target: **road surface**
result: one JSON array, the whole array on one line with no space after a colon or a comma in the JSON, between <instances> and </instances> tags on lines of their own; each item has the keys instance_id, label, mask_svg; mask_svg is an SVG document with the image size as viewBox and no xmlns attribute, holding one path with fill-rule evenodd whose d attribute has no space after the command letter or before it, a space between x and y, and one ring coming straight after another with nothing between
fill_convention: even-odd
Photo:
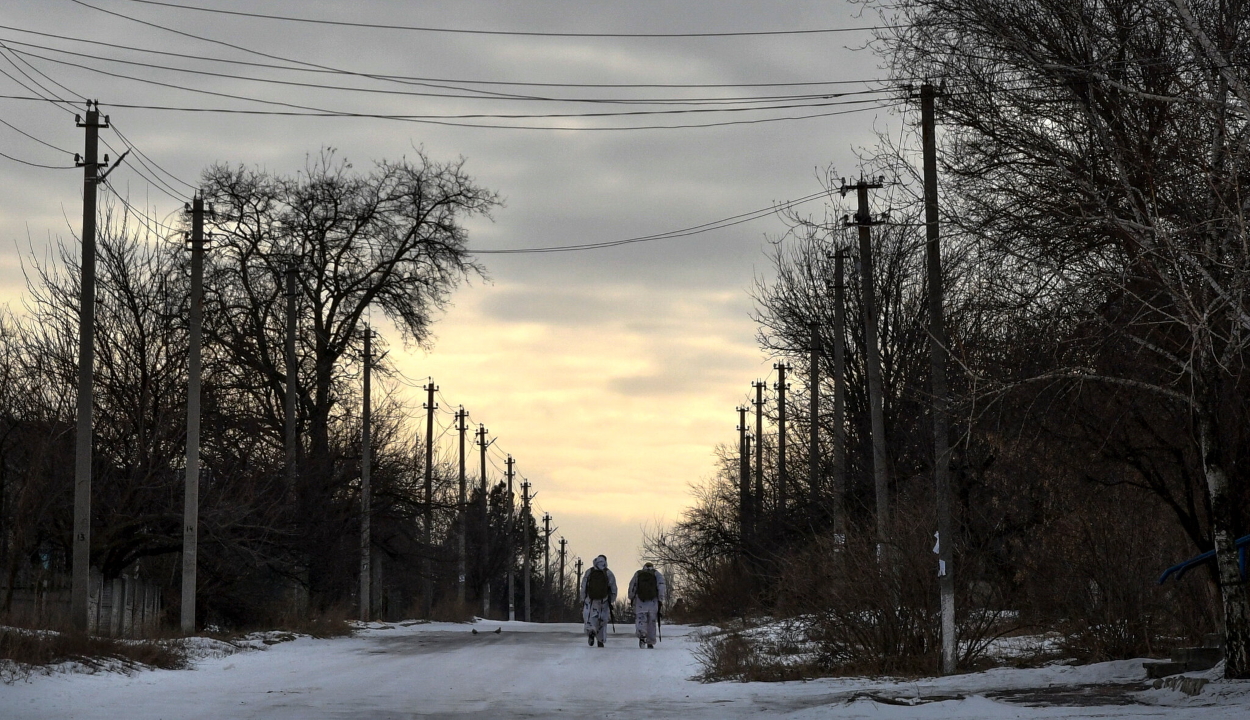
<instances>
[{"instance_id":1,"label":"road surface","mask_svg":"<svg viewBox=\"0 0 1250 720\"><path fill-rule=\"evenodd\" d=\"M259 718L270 720L411 719L497 720L503 718L644 718L696 720L775 717L794 718L1160 718L1229 719L1250 717L1250 684L1211 685L1212 692L1192 698L1170 690L1139 691L1143 676L1138 662L1106 663L1097 666L1007 669L922 681L823 680L789 683L701 683L692 679L699 669L693 654L696 630L681 626L665 627L664 640L653 650L640 650L629 626L619 625L604 649L588 647L579 625L479 622L474 625L442 624L375 625L353 637L323 640L300 638L255 651L202 659L191 670L120 673L56 673L0 686L0 718L7 720L47 719L176 720Z\"/></svg>"}]
</instances>

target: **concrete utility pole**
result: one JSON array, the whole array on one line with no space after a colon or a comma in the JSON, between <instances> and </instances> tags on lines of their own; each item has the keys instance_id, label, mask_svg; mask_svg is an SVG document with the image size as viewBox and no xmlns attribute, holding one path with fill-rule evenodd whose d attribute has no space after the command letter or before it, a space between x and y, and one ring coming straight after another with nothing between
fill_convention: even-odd
<instances>
[{"instance_id":1,"label":"concrete utility pole","mask_svg":"<svg viewBox=\"0 0 1250 720\"><path fill-rule=\"evenodd\" d=\"M457 601L462 607L465 603L466 567L467 505L466 462L465 449L467 413L461 405L456 414L457 428L459 432L459 490L458 513L459 523L458 552L458 572Z\"/></svg>"},{"instance_id":2,"label":"concrete utility pole","mask_svg":"<svg viewBox=\"0 0 1250 720\"><path fill-rule=\"evenodd\" d=\"M489 443L486 442L487 429L480 423L477 432L477 443L480 448L480 465L481 517L482 525L480 558L481 568L480 575L483 618L488 618L490 614L490 579L487 572L489 561L489 488L487 474L487 459L486 454Z\"/></svg>"},{"instance_id":3,"label":"concrete utility pole","mask_svg":"<svg viewBox=\"0 0 1250 720\"><path fill-rule=\"evenodd\" d=\"M566 587L565 570L566 548L566 540L562 535L559 540L559 593L560 621L564 620L565 616Z\"/></svg>"},{"instance_id":4,"label":"concrete utility pole","mask_svg":"<svg viewBox=\"0 0 1250 720\"><path fill-rule=\"evenodd\" d=\"M762 427L763 391L766 386L765 382L761 380L752 383L755 393L754 405L755 409L755 431L754 435L755 443L755 484L754 499L752 503L752 512L753 534L764 512L765 506L763 484L763 440Z\"/></svg>"},{"instance_id":5,"label":"concrete utility pole","mask_svg":"<svg viewBox=\"0 0 1250 720\"><path fill-rule=\"evenodd\" d=\"M70 615L73 629L86 633L89 628L89 602L93 426L92 422L93 396L95 276L96 202L99 169L108 165L107 154L102 163L98 161L98 129L109 127L107 115L100 124L98 104L88 101L85 120L76 115L77 126L85 129L85 150L81 164L84 174L79 322L79 354L75 470L73 559Z\"/></svg>"},{"instance_id":6,"label":"concrete utility pole","mask_svg":"<svg viewBox=\"0 0 1250 720\"><path fill-rule=\"evenodd\" d=\"M886 453L883 408L883 391L878 336L871 248L870 227L874 223L869 212L868 190L882 187L883 177L874 182L861 178L856 185L843 185L841 190L843 195L853 188L857 191L858 211L852 223L858 227L863 301L866 360L869 390L877 521L878 559L884 561L889 550L890 539L888 458Z\"/></svg>"},{"instance_id":7,"label":"concrete utility pole","mask_svg":"<svg viewBox=\"0 0 1250 720\"><path fill-rule=\"evenodd\" d=\"M788 475L786 465L786 445L787 415L786 392L789 388L786 378L786 373L791 367L784 362L774 364L774 368L778 373L778 380L774 387L778 392L778 425L777 472L777 505L776 516L778 525L783 525L786 521L785 514L787 507L787 485Z\"/></svg>"},{"instance_id":8,"label":"concrete utility pole","mask_svg":"<svg viewBox=\"0 0 1250 720\"><path fill-rule=\"evenodd\" d=\"M430 556L432 552L432 531L433 505L432 488L433 436L434 413L437 408L434 398L438 389L431 379L424 388L427 393L427 400L424 404L427 414L427 423L424 477L424 516L423 539L425 555L423 559L423 605L426 618L430 617L432 612L434 581Z\"/></svg>"},{"instance_id":9,"label":"concrete utility pole","mask_svg":"<svg viewBox=\"0 0 1250 720\"><path fill-rule=\"evenodd\" d=\"M845 362L845 316L844 247L836 251L834 262L834 354L833 477L833 528L839 543L845 543L846 529L845 500L846 494Z\"/></svg>"},{"instance_id":10,"label":"concrete utility pole","mask_svg":"<svg viewBox=\"0 0 1250 720\"><path fill-rule=\"evenodd\" d=\"M927 236L927 277L930 318L931 378L934 428L934 476L938 524L939 581L941 614L943 673L952 675L956 670L956 639L953 557L954 542L951 512L951 492L949 470L951 452L949 440L948 391L946 372L947 352L944 319L943 284L939 230L934 103L936 89L927 83L921 86L924 189Z\"/></svg>"},{"instance_id":11,"label":"concrete utility pole","mask_svg":"<svg viewBox=\"0 0 1250 720\"><path fill-rule=\"evenodd\" d=\"M515 557L515 551L513 517L514 512L513 483L515 475L514 460L509 454L506 461L507 495L507 513L505 534L506 560L506 582L508 598L508 621L515 621L514 561Z\"/></svg>"},{"instance_id":12,"label":"concrete utility pole","mask_svg":"<svg viewBox=\"0 0 1250 720\"><path fill-rule=\"evenodd\" d=\"M189 314L188 396L182 563L181 613L181 631L185 636L195 633L197 578L198 524L198 492L200 464L200 414L202 322L203 305L202 298L204 239L204 206L202 196L196 194L190 206L192 225L190 239L191 261L191 292Z\"/></svg>"},{"instance_id":13,"label":"concrete utility pole","mask_svg":"<svg viewBox=\"0 0 1250 720\"><path fill-rule=\"evenodd\" d=\"M291 262L285 270L286 321L285 354L286 375L285 390L285 444L287 484L287 491L293 499L296 491L297 441L298 360L296 356L298 280L296 263Z\"/></svg>"},{"instance_id":14,"label":"concrete utility pole","mask_svg":"<svg viewBox=\"0 0 1250 720\"><path fill-rule=\"evenodd\" d=\"M819 443L820 396L819 375L819 365L821 348L820 325L814 322L809 325L810 334L809 385L809 500L810 516L814 516L821 500L819 473L821 457Z\"/></svg>"},{"instance_id":15,"label":"concrete utility pole","mask_svg":"<svg viewBox=\"0 0 1250 720\"><path fill-rule=\"evenodd\" d=\"M740 473L739 484L739 518L740 532L739 553L746 553L750 544L750 503L751 499L750 484L749 453L747 449L747 436L746 415L748 407L739 405L736 409L739 415L739 422L737 428L739 432L739 452L740 456L739 469Z\"/></svg>"},{"instance_id":16,"label":"concrete utility pole","mask_svg":"<svg viewBox=\"0 0 1250 720\"><path fill-rule=\"evenodd\" d=\"M577 601L579 605L585 601L582 597L581 587L583 572L582 573L583 563L582 558L576 557L575 564Z\"/></svg>"},{"instance_id":17,"label":"concrete utility pole","mask_svg":"<svg viewBox=\"0 0 1250 720\"><path fill-rule=\"evenodd\" d=\"M552 529L550 526L551 517L549 513L544 513L543 519L544 527L544 605L543 622L550 622L551 585L549 557L550 553L550 540Z\"/></svg>"},{"instance_id":18,"label":"concrete utility pole","mask_svg":"<svg viewBox=\"0 0 1250 720\"><path fill-rule=\"evenodd\" d=\"M363 369L363 383L361 481L361 524L360 547L360 621L371 621L371 497L371 392L372 342L373 332L367 325L364 332Z\"/></svg>"},{"instance_id":19,"label":"concrete utility pole","mask_svg":"<svg viewBox=\"0 0 1250 720\"><path fill-rule=\"evenodd\" d=\"M522 515L523 545L523 574L524 606L524 620L532 623L531 608L531 582L530 521L530 498L529 491L531 484L527 479L521 483L523 504Z\"/></svg>"},{"instance_id":20,"label":"concrete utility pole","mask_svg":"<svg viewBox=\"0 0 1250 720\"><path fill-rule=\"evenodd\" d=\"M756 552L757 535L758 529L759 508L761 504L758 498L762 496L762 492L757 485L757 492L749 500L750 515L748 519L748 530L746 552L750 555ZM744 434L743 452L748 465L752 457L754 437L752 433L748 432ZM754 451L757 456L761 453L757 442ZM748 492L750 481L748 476Z\"/></svg>"}]
</instances>

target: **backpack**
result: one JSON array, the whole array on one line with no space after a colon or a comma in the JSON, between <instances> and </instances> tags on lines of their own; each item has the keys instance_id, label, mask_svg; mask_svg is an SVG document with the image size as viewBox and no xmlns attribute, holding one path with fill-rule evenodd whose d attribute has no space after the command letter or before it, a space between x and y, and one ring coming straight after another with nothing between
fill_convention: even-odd
<instances>
[{"instance_id":1,"label":"backpack","mask_svg":"<svg viewBox=\"0 0 1250 720\"><path fill-rule=\"evenodd\" d=\"M658 599L658 582L654 570L645 569L637 571L635 591L637 599L643 601L650 601Z\"/></svg>"},{"instance_id":2,"label":"backpack","mask_svg":"<svg viewBox=\"0 0 1250 720\"><path fill-rule=\"evenodd\" d=\"M606 571L598 568L592 568L589 572L587 583L586 594L587 598L593 600L605 600L609 598L610 590Z\"/></svg>"}]
</instances>

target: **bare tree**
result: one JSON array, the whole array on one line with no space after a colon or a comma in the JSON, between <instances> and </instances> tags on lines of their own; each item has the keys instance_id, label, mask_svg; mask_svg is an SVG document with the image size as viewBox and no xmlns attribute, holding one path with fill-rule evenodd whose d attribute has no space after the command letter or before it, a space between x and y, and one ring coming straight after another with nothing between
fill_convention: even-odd
<instances>
[{"instance_id":1,"label":"bare tree","mask_svg":"<svg viewBox=\"0 0 1250 720\"><path fill-rule=\"evenodd\" d=\"M475 184L464 171L464 160L439 164L418 151L414 160L381 161L362 174L326 149L295 177L276 176L260 170L218 165L204 172L204 194L216 213L210 223L214 237L206 300L206 338L223 352L222 381L235 396L261 409L257 417L276 453L281 448L286 377L281 343L285 328L281 278L290 263L297 264L299 281L301 376L298 383L300 421L309 439L296 490L305 549L315 556L330 551L338 530L323 523L323 514L346 479L331 450L332 424L343 409L345 355L355 351L366 309L375 308L393 320L409 341L426 342L434 318L459 284L482 271L467 252L465 219L488 214L500 203L496 194Z\"/></svg>"},{"instance_id":2,"label":"bare tree","mask_svg":"<svg viewBox=\"0 0 1250 720\"><path fill-rule=\"evenodd\" d=\"M1240 76L1249 52L1250 6L1216 1L1083 0L906 0L889 10L898 13L899 27L880 38L898 76L944 78L946 99L938 113L949 147L944 163L961 230L981 240L1012 287L1000 286L1036 315L1061 318L1065 336L1079 340L1062 349L1063 366L1045 375L1123 387L1150 394L1189 416L1205 476L1223 605L1228 678L1250 677L1250 611L1234 548L1238 501L1246 482L1236 469L1245 441L1250 247L1243 218L1250 132L1244 117L1250 101ZM1138 362L1116 366L1103 359L1130 346Z\"/></svg>"}]
</instances>

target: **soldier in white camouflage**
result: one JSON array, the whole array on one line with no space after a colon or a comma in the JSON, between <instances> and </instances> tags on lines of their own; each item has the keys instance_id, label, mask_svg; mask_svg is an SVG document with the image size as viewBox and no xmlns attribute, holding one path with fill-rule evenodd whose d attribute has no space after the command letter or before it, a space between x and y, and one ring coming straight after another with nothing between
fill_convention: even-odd
<instances>
[{"instance_id":1,"label":"soldier in white camouflage","mask_svg":"<svg viewBox=\"0 0 1250 720\"><path fill-rule=\"evenodd\" d=\"M636 631L639 641L639 647L653 649L657 640L658 622L666 596L666 583L662 573L655 569L652 563L648 562L644 567L635 573L628 586L628 597L634 607Z\"/></svg>"},{"instance_id":2,"label":"soldier in white camouflage","mask_svg":"<svg viewBox=\"0 0 1250 720\"><path fill-rule=\"evenodd\" d=\"M594 559L591 567L584 574L579 585L579 595L583 602L584 628L588 637L588 644L592 646L604 647L607 627L611 619L611 608L617 597L617 585L614 574L607 567L606 556L600 555Z\"/></svg>"}]
</instances>

